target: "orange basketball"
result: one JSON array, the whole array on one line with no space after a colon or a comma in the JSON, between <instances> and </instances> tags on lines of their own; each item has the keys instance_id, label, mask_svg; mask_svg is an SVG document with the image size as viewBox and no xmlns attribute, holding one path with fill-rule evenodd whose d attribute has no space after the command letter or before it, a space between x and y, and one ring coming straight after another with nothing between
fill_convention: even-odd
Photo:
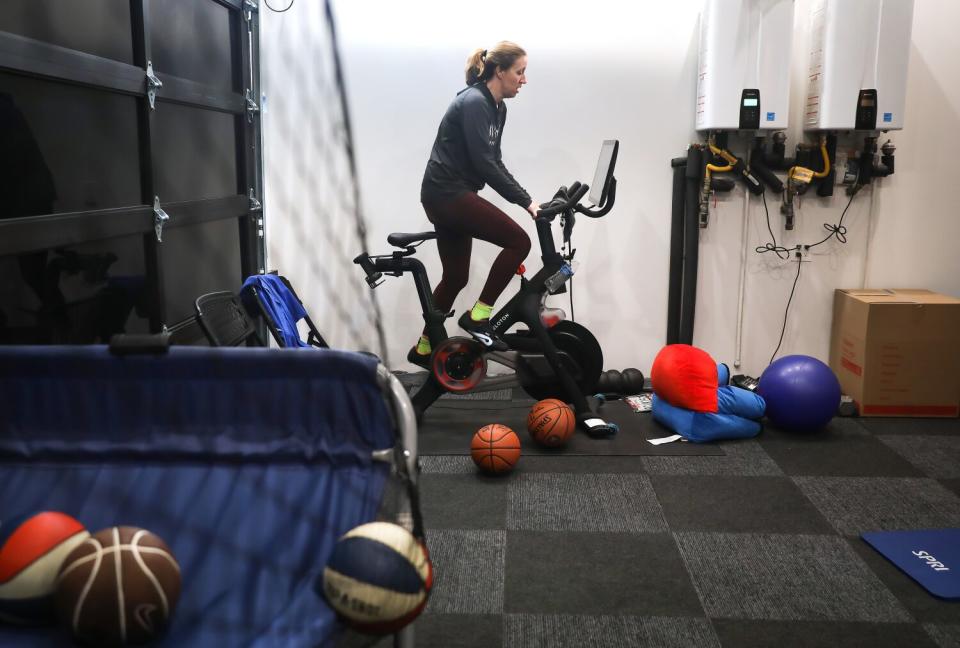
<instances>
[{"instance_id":1,"label":"orange basketball","mask_svg":"<svg viewBox=\"0 0 960 648\"><path fill-rule=\"evenodd\" d=\"M521 454L519 437L509 428L500 424L490 424L479 429L474 436L471 443L471 455L474 461L481 470L491 473L501 473L510 472L519 459Z\"/></svg>"},{"instance_id":2,"label":"orange basketball","mask_svg":"<svg viewBox=\"0 0 960 648\"><path fill-rule=\"evenodd\" d=\"M549 447L558 447L564 445L574 432L576 424L574 412L567 404L557 399L546 399L538 402L530 411L527 421L528 430L531 436L537 443Z\"/></svg>"}]
</instances>

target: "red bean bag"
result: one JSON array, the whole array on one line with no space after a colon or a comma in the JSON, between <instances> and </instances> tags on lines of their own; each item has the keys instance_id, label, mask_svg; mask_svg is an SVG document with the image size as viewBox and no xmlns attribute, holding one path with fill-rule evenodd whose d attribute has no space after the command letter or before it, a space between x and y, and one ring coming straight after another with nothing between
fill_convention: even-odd
<instances>
[{"instance_id":1,"label":"red bean bag","mask_svg":"<svg viewBox=\"0 0 960 648\"><path fill-rule=\"evenodd\" d=\"M718 408L717 390L719 385L718 381L717 364L706 351L686 344L675 344L666 346L657 354L651 369L651 383L653 391L661 398L674 406L700 412L716 412Z\"/></svg>"}]
</instances>

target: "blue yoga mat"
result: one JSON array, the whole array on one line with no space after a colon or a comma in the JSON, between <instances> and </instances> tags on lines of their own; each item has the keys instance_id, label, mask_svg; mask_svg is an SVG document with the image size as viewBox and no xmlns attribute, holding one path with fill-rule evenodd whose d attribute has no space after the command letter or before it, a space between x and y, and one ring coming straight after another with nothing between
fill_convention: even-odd
<instances>
[{"instance_id":1,"label":"blue yoga mat","mask_svg":"<svg viewBox=\"0 0 960 648\"><path fill-rule=\"evenodd\" d=\"M956 528L942 529L899 531L883 531L863 533L861 537L886 558L935 596L950 600L960 600L960 529Z\"/></svg>"}]
</instances>

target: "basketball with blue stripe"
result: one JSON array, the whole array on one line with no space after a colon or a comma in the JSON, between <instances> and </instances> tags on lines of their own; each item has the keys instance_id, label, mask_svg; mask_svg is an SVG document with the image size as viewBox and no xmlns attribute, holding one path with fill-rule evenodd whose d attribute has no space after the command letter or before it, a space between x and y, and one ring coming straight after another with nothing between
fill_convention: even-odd
<instances>
[{"instance_id":1,"label":"basketball with blue stripe","mask_svg":"<svg viewBox=\"0 0 960 648\"><path fill-rule=\"evenodd\" d=\"M56 578L63 561L70 552L89 537L89 533L79 521L63 513L52 511L46 511L33 514L17 516L0 520L0 621L25 624L38 624L53 621L53 610L52 599L56 584Z\"/></svg>"},{"instance_id":2,"label":"basketball with blue stripe","mask_svg":"<svg viewBox=\"0 0 960 648\"><path fill-rule=\"evenodd\" d=\"M340 538L329 559L318 587L331 606L353 627L363 632L381 634L395 632L414 619L424 609L432 582L432 568L424 545L402 526L386 522L373 522L356 527Z\"/></svg>"}]
</instances>

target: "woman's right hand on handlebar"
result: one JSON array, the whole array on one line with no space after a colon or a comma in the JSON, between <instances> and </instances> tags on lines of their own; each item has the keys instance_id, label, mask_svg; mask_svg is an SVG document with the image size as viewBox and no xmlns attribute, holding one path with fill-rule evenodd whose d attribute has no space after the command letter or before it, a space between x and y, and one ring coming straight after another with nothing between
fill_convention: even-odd
<instances>
[{"instance_id":1,"label":"woman's right hand on handlebar","mask_svg":"<svg viewBox=\"0 0 960 648\"><path fill-rule=\"evenodd\" d=\"M531 215L534 220L538 217L539 202L533 201L527 206L527 210Z\"/></svg>"}]
</instances>

